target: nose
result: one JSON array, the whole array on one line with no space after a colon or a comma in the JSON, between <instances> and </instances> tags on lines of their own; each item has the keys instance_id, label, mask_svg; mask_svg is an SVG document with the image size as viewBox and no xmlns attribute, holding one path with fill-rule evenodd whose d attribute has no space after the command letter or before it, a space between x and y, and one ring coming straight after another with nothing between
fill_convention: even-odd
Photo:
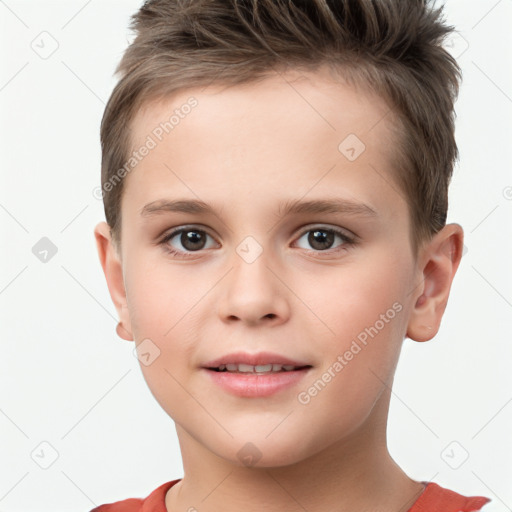
<instances>
[{"instance_id":1,"label":"nose","mask_svg":"<svg viewBox=\"0 0 512 512\"><path fill-rule=\"evenodd\" d=\"M233 260L233 266L231 270L219 284L222 290L217 304L217 312L222 321L227 323L240 322L253 326L261 323L276 325L286 322L290 315L289 288L284 284L286 280L275 264L270 266L263 252L256 260L249 263L236 254Z\"/></svg>"}]
</instances>

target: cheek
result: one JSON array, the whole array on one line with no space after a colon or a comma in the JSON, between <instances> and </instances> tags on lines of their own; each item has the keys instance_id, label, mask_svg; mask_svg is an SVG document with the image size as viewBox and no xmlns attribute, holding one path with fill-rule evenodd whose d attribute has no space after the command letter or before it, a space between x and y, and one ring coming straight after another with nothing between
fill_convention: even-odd
<instances>
[{"instance_id":1,"label":"cheek","mask_svg":"<svg viewBox=\"0 0 512 512\"><path fill-rule=\"evenodd\" d=\"M365 261L358 265L351 265L317 279L314 287L305 281L301 291L305 301L320 320L316 333L310 335L321 365L321 381L305 383L302 403L307 402L316 415L323 416L326 410L331 411L331 423L336 423L336 410L342 411L351 410L352 418L356 423L368 413L393 373L400 353L406 322L406 311L404 300L407 279L403 272L391 257L386 258L384 253L373 262ZM344 422L349 420L341 415L338 420Z\"/></svg>"},{"instance_id":2,"label":"cheek","mask_svg":"<svg viewBox=\"0 0 512 512\"><path fill-rule=\"evenodd\" d=\"M149 259L143 260L132 259L126 273L128 303L131 325L135 340L139 341L145 338L154 338L156 343L165 345L166 341L171 339L175 331L179 331L181 323L187 321L198 300L197 289L184 272L180 272L179 266L167 265L160 256L159 261Z\"/></svg>"},{"instance_id":3,"label":"cheek","mask_svg":"<svg viewBox=\"0 0 512 512\"><path fill-rule=\"evenodd\" d=\"M147 258L138 260L134 255L126 269L126 287L131 328L135 340L142 373L152 393L163 408L170 414L173 410L173 404L183 402L187 397L180 383L184 384L193 364L197 338L196 332L201 324L200 311L200 299L207 292L190 279L190 273L185 272L177 265L166 264L160 257L158 262ZM205 281L204 288L209 283Z\"/></svg>"},{"instance_id":4,"label":"cheek","mask_svg":"<svg viewBox=\"0 0 512 512\"><path fill-rule=\"evenodd\" d=\"M337 269L329 268L318 270L308 278L297 277L295 289L311 312L310 318L314 321L319 321L319 330L324 340L332 339L331 345L341 349L362 333L361 338L364 338L365 329L375 326L384 336L392 338L403 330L404 314L404 300L406 295L403 291L407 289L406 262L401 263L392 255L383 251L371 258L367 257L358 261L353 260Z\"/></svg>"}]
</instances>

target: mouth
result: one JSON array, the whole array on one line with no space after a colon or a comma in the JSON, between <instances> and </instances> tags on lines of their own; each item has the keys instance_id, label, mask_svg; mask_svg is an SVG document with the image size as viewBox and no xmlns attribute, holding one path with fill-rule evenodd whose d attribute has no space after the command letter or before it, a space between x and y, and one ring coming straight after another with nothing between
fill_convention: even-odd
<instances>
[{"instance_id":1,"label":"mouth","mask_svg":"<svg viewBox=\"0 0 512 512\"><path fill-rule=\"evenodd\" d=\"M206 369L217 372L225 372L241 374L251 374L264 375L276 373L288 372L301 370L311 368L311 365L305 365L299 366L284 364L272 363L261 365L253 365L241 363L230 363L226 364L222 364L217 367L209 367Z\"/></svg>"},{"instance_id":2,"label":"mouth","mask_svg":"<svg viewBox=\"0 0 512 512\"><path fill-rule=\"evenodd\" d=\"M293 360L278 354L263 352L252 354L240 352L226 355L202 365L202 369L213 383L224 391L236 396L248 398L265 397L275 394L286 389L293 389L308 373L313 366L302 361Z\"/></svg>"}]
</instances>

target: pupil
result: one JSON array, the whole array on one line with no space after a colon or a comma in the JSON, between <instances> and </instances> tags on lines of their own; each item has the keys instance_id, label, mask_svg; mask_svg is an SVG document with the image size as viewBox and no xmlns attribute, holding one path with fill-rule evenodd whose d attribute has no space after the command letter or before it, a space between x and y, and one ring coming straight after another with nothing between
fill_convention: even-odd
<instances>
[{"instance_id":1,"label":"pupil","mask_svg":"<svg viewBox=\"0 0 512 512\"><path fill-rule=\"evenodd\" d=\"M308 238L308 242L316 249L324 249L329 247L332 243L334 239L334 233L327 231L317 230L313 230L310 234Z\"/></svg>"}]
</instances>

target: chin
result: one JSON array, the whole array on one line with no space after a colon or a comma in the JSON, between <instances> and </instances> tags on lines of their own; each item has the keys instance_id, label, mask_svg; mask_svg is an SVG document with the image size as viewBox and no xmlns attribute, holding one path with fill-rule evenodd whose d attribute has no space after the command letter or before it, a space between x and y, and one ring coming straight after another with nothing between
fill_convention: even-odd
<instances>
[{"instance_id":1,"label":"chin","mask_svg":"<svg viewBox=\"0 0 512 512\"><path fill-rule=\"evenodd\" d=\"M303 437L296 439L289 435L280 437L276 434L274 439L256 438L251 440L249 436L236 438L220 448L217 444L212 451L232 464L242 467L265 468L272 468L289 466L302 461L312 455L310 446L305 446Z\"/></svg>"}]
</instances>

